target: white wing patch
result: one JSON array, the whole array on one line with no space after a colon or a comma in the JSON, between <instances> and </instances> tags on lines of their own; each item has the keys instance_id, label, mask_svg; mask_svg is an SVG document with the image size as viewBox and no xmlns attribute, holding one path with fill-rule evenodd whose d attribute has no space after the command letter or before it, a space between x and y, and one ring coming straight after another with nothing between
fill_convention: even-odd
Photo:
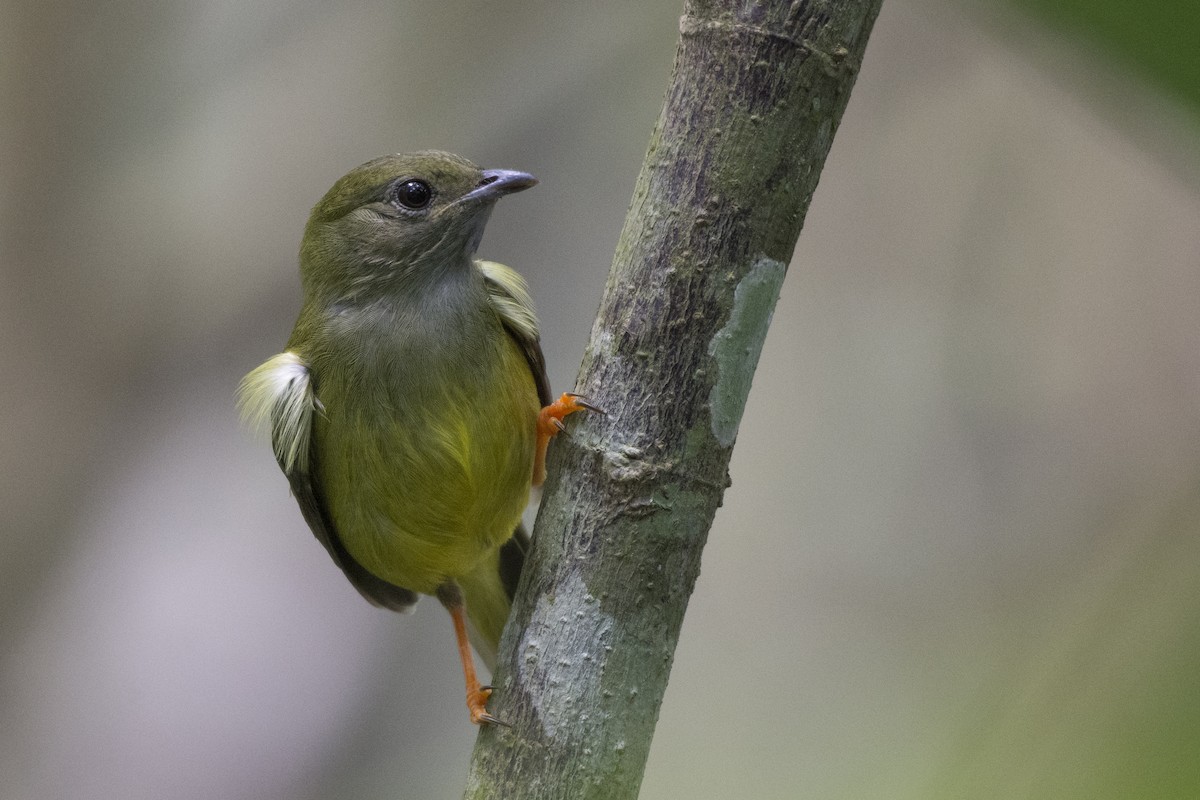
<instances>
[{"instance_id":1,"label":"white wing patch","mask_svg":"<svg viewBox=\"0 0 1200 800\"><path fill-rule=\"evenodd\" d=\"M492 306L508 324L512 325L521 335L536 342L539 336L539 330L532 299L528 291L527 283L521 275L507 266L494 262L479 260L474 262L485 276L487 289Z\"/></svg>"},{"instance_id":2,"label":"white wing patch","mask_svg":"<svg viewBox=\"0 0 1200 800\"><path fill-rule=\"evenodd\" d=\"M313 412L320 405L313 393L310 371L306 363L295 352L287 351L273 357L245 376L238 388L238 404L243 420L258 432L269 430L276 457L285 473L290 474L297 470L303 473L308 471Z\"/></svg>"}]
</instances>

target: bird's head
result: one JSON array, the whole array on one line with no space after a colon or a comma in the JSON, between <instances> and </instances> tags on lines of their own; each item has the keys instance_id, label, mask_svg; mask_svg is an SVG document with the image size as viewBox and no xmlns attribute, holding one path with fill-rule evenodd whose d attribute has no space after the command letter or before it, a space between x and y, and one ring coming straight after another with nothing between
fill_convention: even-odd
<instances>
[{"instance_id":1,"label":"bird's head","mask_svg":"<svg viewBox=\"0 0 1200 800\"><path fill-rule=\"evenodd\" d=\"M476 250L492 208L499 197L534 186L538 181L527 173L507 170L483 169L460 156L438 151L423 151L409 154L384 156L360 165L337 181L311 212L301 250L301 270L307 287L331 289L340 294L350 289L401 284L439 270L457 268Z\"/></svg>"}]
</instances>

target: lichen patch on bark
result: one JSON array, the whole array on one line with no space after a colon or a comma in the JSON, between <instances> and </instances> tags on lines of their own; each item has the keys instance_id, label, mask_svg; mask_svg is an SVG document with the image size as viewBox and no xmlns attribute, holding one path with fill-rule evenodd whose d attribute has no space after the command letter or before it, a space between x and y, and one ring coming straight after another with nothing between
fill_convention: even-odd
<instances>
[{"instance_id":1,"label":"lichen patch on bark","mask_svg":"<svg viewBox=\"0 0 1200 800\"><path fill-rule=\"evenodd\" d=\"M717 378L710 392L708 401L713 435L723 447L731 447L735 441L752 379L786 271L785 263L760 255L735 289L733 305L728 321L713 337L707 350L717 364Z\"/></svg>"}]
</instances>

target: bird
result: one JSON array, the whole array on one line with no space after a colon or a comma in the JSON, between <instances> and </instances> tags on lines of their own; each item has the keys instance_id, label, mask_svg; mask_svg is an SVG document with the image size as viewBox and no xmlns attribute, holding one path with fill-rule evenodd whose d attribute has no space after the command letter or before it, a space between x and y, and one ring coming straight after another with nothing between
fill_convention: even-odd
<instances>
[{"instance_id":1,"label":"bird","mask_svg":"<svg viewBox=\"0 0 1200 800\"><path fill-rule=\"evenodd\" d=\"M275 455L308 526L357 591L374 606L410 612L421 594L435 596L450 614L465 680L468 711L473 724L504 724L486 708L492 689L478 681L471 647L491 670L530 540L519 522L533 487L543 483L547 445L573 412L599 409L578 394L551 395L535 312L525 279L507 266L474 258L489 217L498 199L534 186L538 181L527 172L482 168L458 155L431 150L373 158L338 179L311 211L298 253L304 301L284 350L250 372L238 387L238 404L248 424L268 431Z\"/></svg>"}]
</instances>

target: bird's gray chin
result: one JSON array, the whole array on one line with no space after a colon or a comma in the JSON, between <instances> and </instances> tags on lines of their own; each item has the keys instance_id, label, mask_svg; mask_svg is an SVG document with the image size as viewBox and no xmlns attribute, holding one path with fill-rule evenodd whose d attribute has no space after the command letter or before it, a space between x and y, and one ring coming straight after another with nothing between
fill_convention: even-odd
<instances>
[{"instance_id":1,"label":"bird's gray chin","mask_svg":"<svg viewBox=\"0 0 1200 800\"><path fill-rule=\"evenodd\" d=\"M492 206L488 205L485 209L481 209L471 221L471 229L467 238L465 252L468 257L474 254L477 250L483 237L484 232L492 210Z\"/></svg>"}]
</instances>

